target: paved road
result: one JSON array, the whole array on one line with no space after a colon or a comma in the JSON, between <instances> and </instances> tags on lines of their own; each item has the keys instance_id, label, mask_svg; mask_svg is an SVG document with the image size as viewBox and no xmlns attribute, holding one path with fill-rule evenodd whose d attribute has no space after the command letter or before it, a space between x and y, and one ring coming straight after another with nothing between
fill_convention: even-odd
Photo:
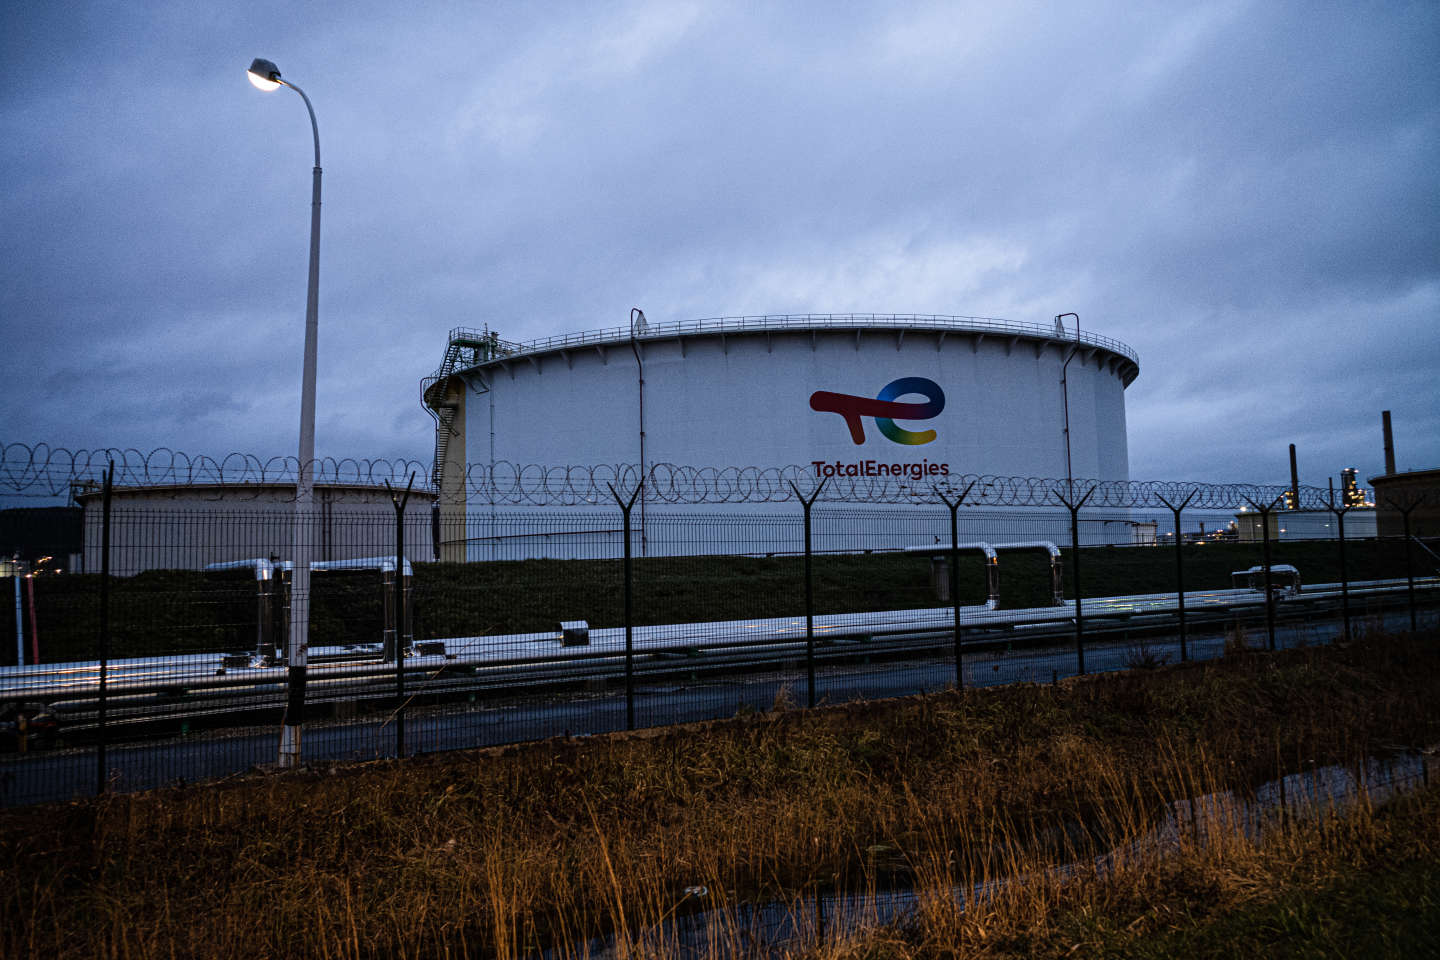
<instances>
[{"instance_id":1,"label":"paved road","mask_svg":"<svg viewBox=\"0 0 1440 960\"><path fill-rule=\"evenodd\" d=\"M416 707L408 712L405 727L405 753L428 752L517 742L562 735L587 735L626 729L626 706L623 690L610 689L509 702L491 700ZM111 746L105 759L112 790L138 790L173 783L206 780L239 773L275 760L278 736L278 715L272 727L211 731L202 735ZM641 682L636 689L636 725L641 727L727 717L743 711L765 711L779 701L804 706L808 691L803 664L799 669L762 671L686 682ZM816 698L818 703L835 703L948 689L955 682L954 665L948 658L825 666L816 672ZM13 755L0 759L0 804L15 805L66 799L94 793L98 774L96 751L86 748ZM977 687L1027 681L1048 682L1076 674L1077 661L1073 644L1043 648L973 652L965 656L965 684ZM397 731L391 719L371 717L349 721L323 721L306 725L304 751L311 765L395 756ZM1091 641L1086 644L1086 672L1122 671L1144 661L1174 663L1180 660L1178 638L1137 641ZM1338 618L1279 625L1276 644L1282 648L1328 642L1338 633ZM1191 630L1188 647L1192 660L1220 657L1226 643L1222 626ZM1380 626L1396 630L1409 629L1408 612L1394 611L1383 616ZM1249 628L1251 644L1264 644L1264 624ZM1425 611L1425 627L1440 624L1440 612Z\"/></svg>"}]
</instances>

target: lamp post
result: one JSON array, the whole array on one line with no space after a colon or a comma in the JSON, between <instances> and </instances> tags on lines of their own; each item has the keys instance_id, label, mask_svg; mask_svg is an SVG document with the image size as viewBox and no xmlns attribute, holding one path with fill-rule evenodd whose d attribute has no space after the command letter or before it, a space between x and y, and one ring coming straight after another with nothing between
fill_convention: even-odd
<instances>
[{"instance_id":1,"label":"lamp post","mask_svg":"<svg viewBox=\"0 0 1440 960\"><path fill-rule=\"evenodd\" d=\"M279 764L283 767L295 766L300 762L308 649L310 558L312 546L309 527L312 512L318 303L319 237L322 174L318 130L313 107L302 89L283 79L277 66L270 61L256 57L248 69L248 79L258 89L269 92L285 85L301 96L310 118L314 143L310 240L296 498L292 556L291 609L287 655L288 669L288 698L279 749Z\"/></svg>"}]
</instances>

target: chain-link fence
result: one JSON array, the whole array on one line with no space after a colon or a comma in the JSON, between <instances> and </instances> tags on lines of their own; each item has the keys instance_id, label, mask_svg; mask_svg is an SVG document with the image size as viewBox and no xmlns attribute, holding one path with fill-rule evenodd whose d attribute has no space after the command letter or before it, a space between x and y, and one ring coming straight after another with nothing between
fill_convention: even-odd
<instances>
[{"instance_id":1,"label":"chain-link fence","mask_svg":"<svg viewBox=\"0 0 1440 960\"><path fill-rule=\"evenodd\" d=\"M315 468L313 493L297 496L294 472L144 471L110 459L71 457L8 475L4 548L15 613L0 636L0 796L12 804L221 776L276 762L312 765L661 725L939 689L1058 678L1334 640L1366 631L1434 626L1440 606L1440 540L1423 490L1390 507L1393 533L1377 537L1376 507L1331 499L1315 489L1213 484L1153 484L972 477L897 490L804 476L799 468L725 477L724 471L570 470L562 481L469 489L464 502L441 503L434 490L372 466L362 478Z\"/></svg>"}]
</instances>

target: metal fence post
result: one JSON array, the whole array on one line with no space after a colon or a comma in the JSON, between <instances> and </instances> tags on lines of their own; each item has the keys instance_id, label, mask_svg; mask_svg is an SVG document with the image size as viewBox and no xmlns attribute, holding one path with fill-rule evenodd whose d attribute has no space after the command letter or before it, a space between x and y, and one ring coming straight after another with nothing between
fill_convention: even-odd
<instances>
[{"instance_id":1,"label":"metal fence post","mask_svg":"<svg viewBox=\"0 0 1440 960\"><path fill-rule=\"evenodd\" d=\"M404 664L406 651L405 636L405 581L404 528L405 510L413 485L415 475L412 470L402 497L397 495L387 479L385 484L391 498L396 517L395 533L394 618L394 647L397 706L395 714L396 756L403 757L405 750L405 699Z\"/></svg>"},{"instance_id":2,"label":"metal fence post","mask_svg":"<svg viewBox=\"0 0 1440 960\"><path fill-rule=\"evenodd\" d=\"M14 592L14 608L17 668L25 666L24 647L24 628L20 572L21 564L18 548L12 558L12 573Z\"/></svg>"},{"instance_id":3,"label":"metal fence post","mask_svg":"<svg viewBox=\"0 0 1440 960\"><path fill-rule=\"evenodd\" d=\"M1181 529L1181 512L1197 494L1193 489L1188 496L1176 506L1157 493L1157 497L1174 515L1176 573L1177 581L1177 608L1181 662L1188 661L1187 636L1187 628L1183 572L1184 568Z\"/></svg>"},{"instance_id":4,"label":"metal fence post","mask_svg":"<svg viewBox=\"0 0 1440 960\"><path fill-rule=\"evenodd\" d=\"M1267 649L1272 652L1276 649L1274 596L1273 592L1271 551L1269 529L1269 517L1277 504L1283 501L1283 493L1263 507L1248 497L1243 498L1260 514L1262 534L1262 555L1265 589L1265 606L1267 633Z\"/></svg>"},{"instance_id":5,"label":"metal fence post","mask_svg":"<svg viewBox=\"0 0 1440 960\"><path fill-rule=\"evenodd\" d=\"M1328 509L1337 517L1337 525L1342 596L1343 637L1346 642L1350 642L1352 638L1351 625L1351 617L1348 596L1348 577L1346 563L1346 549L1344 527L1344 515L1350 508L1346 506L1337 507L1335 503L1333 481L1332 477L1329 487Z\"/></svg>"},{"instance_id":6,"label":"metal fence post","mask_svg":"<svg viewBox=\"0 0 1440 960\"><path fill-rule=\"evenodd\" d=\"M1264 569L1266 622L1267 626L1267 649L1272 652L1276 649L1274 596L1273 592L1271 551L1268 520L1271 510L1268 508L1262 512L1262 554Z\"/></svg>"},{"instance_id":7,"label":"metal fence post","mask_svg":"<svg viewBox=\"0 0 1440 960\"><path fill-rule=\"evenodd\" d=\"M100 645L100 660L97 725L98 729L96 794L104 793L107 782L107 694L108 664L110 653L109 604L111 510L114 467L113 461L109 461L103 483L102 500L100 611L99 635Z\"/></svg>"},{"instance_id":8,"label":"metal fence post","mask_svg":"<svg viewBox=\"0 0 1440 960\"><path fill-rule=\"evenodd\" d=\"M1425 501L1425 494L1421 494L1415 501L1404 507L1388 496L1385 501L1393 508L1401 513L1405 548L1405 563L1407 579L1407 597L1411 632L1417 632L1417 616L1415 600L1410 513Z\"/></svg>"},{"instance_id":9,"label":"metal fence post","mask_svg":"<svg viewBox=\"0 0 1440 960\"><path fill-rule=\"evenodd\" d=\"M789 484L803 507L804 519L804 541L805 559L804 564L805 580L806 634L807 700L808 707L813 708L816 702L815 689L816 682L815 675L813 610L812 547L812 517L811 508L823 489L827 481L822 479L809 499L803 497L793 482Z\"/></svg>"},{"instance_id":10,"label":"metal fence post","mask_svg":"<svg viewBox=\"0 0 1440 960\"><path fill-rule=\"evenodd\" d=\"M633 563L631 537L631 511L644 486L643 476L628 501L623 500L612 485L607 484L613 497L622 511L624 534L624 558L623 562L625 639L625 687L627 730L635 730L634 689L633 605Z\"/></svg>"},{"instance_id":11,"label":"metal fence post","mask_svg":"<svg viewBox=\"0 0 1440 960\"><path fill-rule=\"evenodd\" d=\"M430 521L432 545L432 560L438 562L441 558L441 524L439 498L431 503L431 516Z\"/></svg>"},{"instance_id":12,"label":"metal fence post","mask_svg":"<svg viewBox=\"0 0 1440 960\"><path fill-rule=\"evenodd\" d=\"M964 689L960 613L960 602L958 592L958 509L977 481L971 481L954 502L950 501L940 490L938 486L933 487L936 496L949 507L950 517L951 547L949 565L949 587L954 619L954 654L957 689Z\"/></svg>"},{"instance_id":13,"label":"metal fence post","mask_svg":"<svg viewBox=\"0 0 1440 960\"><path fill-rule=\"evenodd\" d=\"M1081 676L1086 673L1083 637L1083 608L1080 577L1080 548L1078 532L1078 513L1080 509L1095 491L1096 487L1092 486L1078 501L1073 502L1057 490L1053 491L1057 499L1069 509L1071 520L1072 548L1072 575L1075 610L1075 627L1077 658L1077 671ZM1073 486L1070 493L1073 497Z\"/></svg>"}]
</instances>

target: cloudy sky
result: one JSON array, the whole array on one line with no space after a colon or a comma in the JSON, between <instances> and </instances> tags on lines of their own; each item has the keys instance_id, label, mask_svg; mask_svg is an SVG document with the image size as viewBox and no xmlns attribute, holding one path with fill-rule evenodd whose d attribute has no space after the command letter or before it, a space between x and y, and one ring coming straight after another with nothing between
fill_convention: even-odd
<instances>
[{"instance_id":1,"label":"cloudy sky","mask_svg":"<svg viewBox=\"0 0 1440 960\"><path fill-rule=\"evenodd\" d=\"M774 3L152 3L8 3L0 17L5 85L0 90L0 319L3 323L4 442L294 455L306 276L311 145L304 105L290 90L261 95L243 79L252 56L268 57L314 101L325 169L317 442L319 455L428 458L433 424L418 402L418 381L438 364L449 328L487 324L511 341L625 323L633 305L654 321L745 314L826 312L955 313L1043 323L1064 310L1139 351L1142 373L1127 392L1131 473L1136 479L1286 480L1288 442L1299 445L1302 481L1320 484L1345 465L1381 472L1380 410L1394 411L1400 468L1440 467L1440 5L1432 3Z\"/></svg>"}]
</instances>

